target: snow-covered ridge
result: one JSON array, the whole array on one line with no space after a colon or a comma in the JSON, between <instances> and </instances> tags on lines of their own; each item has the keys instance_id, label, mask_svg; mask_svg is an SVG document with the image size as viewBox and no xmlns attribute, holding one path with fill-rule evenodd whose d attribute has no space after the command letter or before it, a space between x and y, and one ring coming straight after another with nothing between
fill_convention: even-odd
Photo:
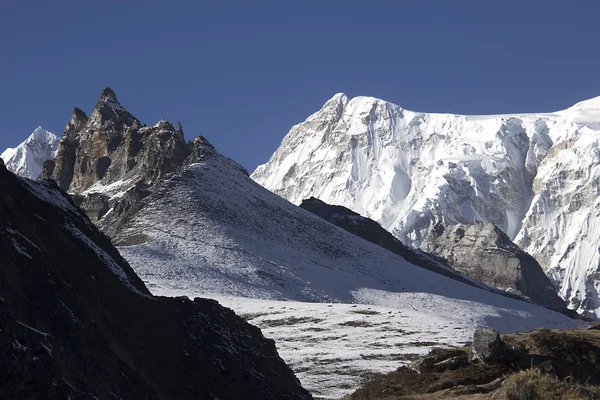
<instances>
[{"instance_id":1,"label":"snow-covered ridge","mask_svg":"<svg viewBox=\"0 0 600 400\"><path fill-rule=\"evenodd\" d=\"M252 176L258 183L296 204L312 196L331 204L341 205L375 220L407 244L419 247L423 238L437 221L447 224L466 223L482 220L495 223L525 250L534 255L560 288L560 294L576 311L600 310L598 295L600 284L594 276L600 269L600 253L596 245L600 240L599 192L600 170L600 97L581 102L565 110L548 113L476 116L415 112L373 97L357 97L350 99L345 94L337 94L318 111L291 129L267 164L259 166Z\"/></svg>"},{"instance_id":2,"label":"snow-covered ridge","mask_svg":"<svg viewBox=\"0 0 600 400\"><path fill-rule=\"evenodd\" d=\"M59 146L59 138L55 135L40 126L34 130L32 134L23 142L16 147L6 149L0 156L3 160L7 168L18 175L32 179L36 179L40 175L44 161L54 158Z\"/></svg>"}]
</instances>

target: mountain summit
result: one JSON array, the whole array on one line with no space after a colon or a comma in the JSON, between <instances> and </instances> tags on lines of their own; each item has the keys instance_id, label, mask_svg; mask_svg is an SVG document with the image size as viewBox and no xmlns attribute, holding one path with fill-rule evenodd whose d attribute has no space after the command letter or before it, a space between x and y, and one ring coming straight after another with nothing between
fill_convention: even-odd
<instances>
[{"instance_id":1,"label":"mountain summit","mask_svg":"<svg viewBox=\"0 0 600 400\"><path fill-rule=\"evenodd\" d=\"M55 135L44 129L40 126L34 130L32 134L23 142L15 148L6 149L0 156L9 170L21 176L33 179L36 179L42 171L42 167L44 162L49 159L54 158L59 147L59 140Z\"/></svg>"},{"instance_id":2,"label":"mountain summit","mask_svg":"<svg viewBox=\"0 0 600 400\"><path fill-rule=\"evenodd\" d=\"M54 179L62 189L70 192L93 220L99 221L112 209L111 220L118 220L122 212L133 203L133 198L138 200L148 194L153 186L164 177L179 170L185 165L192 163L212 148L204 138L186 143L182 129L176 129L167 121L160 121L153 127L145 126L119 103L113 90L107 87L102 90L96 105L89 118L84 112L77 108L73 112L73 117L65 129L56 158L47 162L44 166L42 177Z\"/></svg>"},{"instance_id":3,"label":"mountain summit","mask_svg":"<svg viewBox=\"0 0 600 400\"><path fill-rule=\"evenodd\" d=\"M597 189L600 181L600 114L597 98L584 101L566 110L551 113L475 116L415 112L376 98L356 97L348 100L338 94L324 104L323 108L291 129L269 161L256 169L252 176L258 183L296 204L312 196L331 204L344 206L376 221L406 244L419 248L435 225L471 224L479 220L495 224L523 249L534 256L559 289L559 293L572 309L582 312L600 312L600 252L597 245L600 240L600 197Z\"/></svg>"}]
</instances>

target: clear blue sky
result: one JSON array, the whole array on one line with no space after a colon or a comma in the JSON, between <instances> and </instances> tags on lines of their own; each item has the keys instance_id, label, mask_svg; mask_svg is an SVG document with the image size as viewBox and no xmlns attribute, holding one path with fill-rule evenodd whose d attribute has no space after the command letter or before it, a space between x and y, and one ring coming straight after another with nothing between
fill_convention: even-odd
<instances>
[{"instance_id":1,"label":"clear blue sky","mask_svg":"<svg viewBox=\"0 0 600 400\"><path fill-rule=\"evenodd\" d=\"M90 112L103 86L113 87L122 104L143 122L153 124L162 118L181 122L188 140L202 133L222 152L251 170L266 161L292 125L301 122L336 92L379 97L414 110L473 114L548 111L565 108L581 100L600 95L600 1L527 0L521 1L282 0L272 1L249 0L157 1L114 0L80 1L51 1L1 0L0 11L0 150L17 144L39 125L60 135L75 105Z\"/></svg>"}]
</instances>

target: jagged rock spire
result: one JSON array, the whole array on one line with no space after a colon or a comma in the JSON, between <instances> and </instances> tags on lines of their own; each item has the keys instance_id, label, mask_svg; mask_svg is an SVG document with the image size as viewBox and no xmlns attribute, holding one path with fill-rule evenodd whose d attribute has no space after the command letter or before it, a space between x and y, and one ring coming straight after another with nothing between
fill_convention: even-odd
<instances>
[{"instance_id":1,"label":"jagged rock spire","mask_svg":"<svg viewBox=\"0 0 600 400\"><path fill-rule=\"evenodd\" d=\"M107 102L110 102L116 104L120 104L118 100L114 91L109 87L105 87L102 91L99 97L95 108L97 108L101 106Z\"/></svg>"},{"instance_id":2,"label":"jagged rock spire","mask_svg":"<svg viewBox=\"0 0 600 400\"><path fill-rule=\"evenodd\" d=\"M82 130L88 120L88 117L85 112L80 109L75 107L72 114L72 117L65 130L67 132L76 132Z\"/></svg>"},{"instance_id":3,"label":"jagged rock spire","mask_svg":"<svg viewBox=\"0 0 600 400\"><path fill-rule=\"evenodd\" d=\"M130 127L134 125L141 126L140 122L120 104L114 91L110 87L106 87L102 90L95 107L89 119L95 124L103 124L108 121L111 121L120 129L125 126Z\"/></svg>"}]
</instances>

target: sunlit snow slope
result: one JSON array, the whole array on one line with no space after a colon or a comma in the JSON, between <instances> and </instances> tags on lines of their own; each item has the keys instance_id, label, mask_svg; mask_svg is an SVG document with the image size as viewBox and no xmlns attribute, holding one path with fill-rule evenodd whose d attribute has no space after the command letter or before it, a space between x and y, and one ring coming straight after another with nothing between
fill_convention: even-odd
<instances>
[{"instance_id":1,"label":"sunlit snow slope","mask_svg":"<svg viewBox=\"0 0 600 400\"><path fill-rule=\"evenodd\" d=\"M8 169L18 175L29 178L35 179L40 175L44 161L54 158L59 146L59 141L58 137L39 126L25 141L15 148L7 148L0 156Z\"/></svg>"},{"instance_id":2,"label":"sunlit snow slope","mask_svg":"<svg viewBox=\"0 0 600 400\"><path fill-rule=\"evenodd\" d=\"M252 176L258 183L296 204L312 196L331 204L342 205L377 221L401 240L417 247L435 223L471 223L477 220L492 221L525 250L535 256L560 288L560 294L573 310L599 312L600 232L600 97L579 103L567 110L545 114L470 116L414 112L375 98L365 97L348 98L345 94L337 94L304 122L292 128L267 164L258 167Z\"/></svg>"}]
</instances>

